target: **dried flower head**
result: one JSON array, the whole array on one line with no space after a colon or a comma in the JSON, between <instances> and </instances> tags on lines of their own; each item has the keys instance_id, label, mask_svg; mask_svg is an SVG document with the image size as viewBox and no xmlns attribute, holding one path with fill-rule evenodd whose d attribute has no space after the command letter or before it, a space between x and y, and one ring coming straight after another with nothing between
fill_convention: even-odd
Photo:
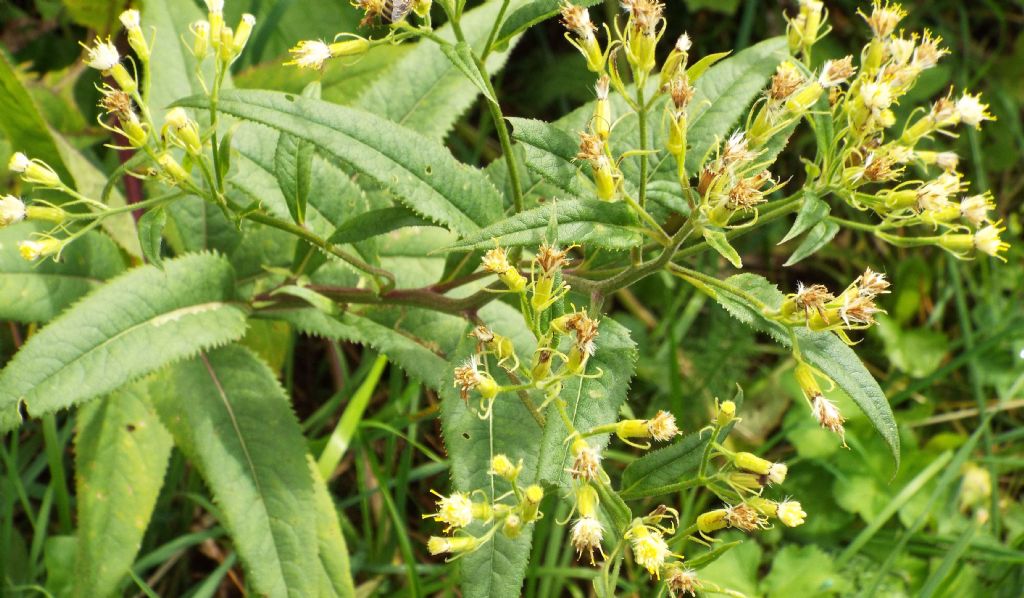
<instances>
[{"instance_id":1,"label":"dried flower head","mask_svg":"<svg viewBox=\"0 0 1024 598\"><path fill-rule=\"evenodd\" d=\"M579 132L580 142L578 154L577 152L576 158L580 160L585 160L589 162L596 168L607 159L604 149L605 148L603 139L598 135L585 132Z\"/></svg>"},{"instance_id":2,"label":"dried flower head","mask_svg":"<svg viewBox=\"0 0 1024 598\"><path fill-rule=\"evenodd\" d=\"M881 155L875 152L871 152L868 156L863 165L862 175L865 180L869 182L883 182L891 180L900 175L904 169L902 166L897 166L897 162L891 154Z\"/></svg>"},{"instance_id":3,"label":"dried flower head","mask_svg":"<svg viewBox=\"0 0 1024 598\"><path fill-rule=\"evenodd\" d=\"M678 37L675 45L675 49L680 52L685 53L689 52L692 46L692 41L688 34L685 32Z\"/></svg>"},{"instance_id":4,"label":"dried flower head","mask_svg":"<svg viewBox=\"0 0 1024 598\"><path fill-rule=\"evenodd\" d=\"M775 75L773 75L768 92L768 96L773 100L780 101L787 99L803 84L805 80L803 75L799 69L790 61L785 61L778 66Z\"/></svg>"},{"instance_id":5,"label":"dried flower head","mask_svg":"<svg viewBox=\"0 0 1024 598\"><path fill-rule=\"evenodd\" d=\"M763 193L760 188L766 178L762 175L768 171L763 171L763 173L750 177L738 180L729 191L726 204L729 209L736 210L748 210L766 201Z\"/></svg>"},{"instance_id":6,"label":"dried flower head","mask_svg":"<svg viewBox=\"0 0 1024 598\"><path fill-rule=\"evenodd\" d=\"M651 36L657 35L657 26L661 20L664 9L664 5L657 0L621 0L621 7L630 15L630 21L637 32Z\"/></svg>"},{"instance_id":7,"label":"dried flower head","mask_svg":"<svg viewBox=\"0 0 1024 598\"><path fill-rule=\"evenodd\" d=\"M744 131L735 131L725 143L721 156L721 161L723 165L728 166L735 164L742 164L752 160L759 154L749 149L749 143Z\"/></svg>"},{"instance_id":8,"label":"dried flower head","mask_svg":"<svg viewBox=\"0 0 1024 598\"><path fill-rule=\"evenodd\" d=\"M560 11L562 24L579 39L589 39L593 37L597 27L592 23L589 16L589 12L586 8L574 5L567 1L562 4Z\"/></svg>"},{"instance_id":9,"label":"dried flower head","mask_svg":"<svg viewBox=\"0 0 1024 598\"><path fill-rule=\"evenodd\" d=\"M859 295L871 297L891 292L887 289L892 285L886 279L884 274L876 272L867 267L864 272L853 282L858 288Z\"/></svg>"},{"instance_id":10,"label":"dried flower head","mask_svg":"<svg viewBox=\"0 0 1024 598\"><path fill-rule=\"evenodd\" d=\"M858 11L858 13L865 19L872 31L875 37L882 39L887 37L892 34L900 21L907 14L899 4L891 3L887 0L873 0L872 11L870 16Z\"/></svg>"},{"instance_id":11,"label":"dried flower head","mask_svg":"<svg viewBox=\"0 0 1024 598\"><path fill-rule=\"evenodd\" d=\"M502 274L513 268L508 260L507 255L504 249L499 246L486 252L482 260L482 264L484 269L495 274Z\"/></svg>"},{"instance_id":12,"label":"dried flower head","mask_svg":"<svg viewBox=\"0 0 1024 598\"><path fill-rule=\"evenodd\" d=\"M696 591L702 589L703 585L700 581L695 570L678 566L671 566L666 576L665 582L668 589L672 596L676 597L687 594L692 597L696 596Z\"/></svg>"},{"instance_id":13,"label":"dried flower head","mask_svg":"<svg viewBox=\"0 0 1024 598\"><path fill-rule=\"evenodd\" d=\"M129 94L121 90L107 86L102 90L102 97L99 103L100 107L107 113L120 117L134 113L133 102Z\"/></svg>"},{"instance_id":14,"label":"dried flower head","mask_svg":"<svg viewBox=\"0 0 1024 598\"><path fill-rule=\"evenodd\" d=\"M647 420L647 427L651 437L657 441L667 441L680 433L676 423L675 417L668 411L661 410L656 414L654 418Z\"/></svg>"},{"instance_id":15,"label":"dried flower head","mask_svg":"<svg viewBox=\"0 0 1024 598\"><path fill-rule=\"evenodd\" d=\"M836 404L819 394L814 397L812 404L812 411L822 427L840 435L845 446L845 432L844 425L845 419Z\"/></svg>"},{"instance_id":16,"label":"dried flower head","mask_svg":"<svg viewBox=\"0 0 1024 598\"><path fill-rule=\"evenodd\" d=\"M469 392L477 389L484 398L493 398L497 393L497 385L489 374L481 371L478 357L474 354L465 363L454 370L454 386L460 389L460 395L463 400L468 400Z\"/></svg>"},{"instance_id":17,"label":"dried flower head","mask_svg":"<svg viewBox=\"0 0 1024 598\"><path fill-rule=\"evenodd\" d=\"M573 545L577 552L578 557L582 557L583 553L587 552L591 565L595 564L594 551L596 550L604 555L601 543L603 535L603 527L599 520L593 517L581 517L572 525L571 540Z\"/></svg>"},{"instance_id":18,"label":"dried flower head","mask_svg":"<svg viewBox=\"0 0 1024 598\"><path fill-rule=\"evenodd\" d=\"M600 478L601 472L601 456L598 450L592 447L584 440L577 438L572 445L574 456L573 466L568 471L573 478L577 480L593 481Z\"/></svg>"},{"instance_id":19,"label":"dried flower head","mask_svg":"<svg viewBox=\"0 0 1024 598\"><path fill-rule=\"evenodd\" d=\"M803 310L806 317L811 317L812 311L820 314L824 314L826 304L835 298L825 285L817 284L806 286L802 283L798 283L797 292L794 297L794 301L797 307Z\"/></svg>"},{"instance_id":20,"label":"dried flower head","mask_svg":"<svg viewBox=\"0 0 1024 598\"><path fill-rule=\"evenodd\" d=\"M559 249L557 246L544 243L540 247L536 258L538 264L545 275L552 275L562 267L565 262L565 258L571 248Z\"/></svg>"},{"instance_id":21,"label":"dried flower head","mask_svg":"<svg viewBox=\"0 0 1024 598\"><path fill-rule=\"evenodd\" d=\"M853 57L849 55L839 60L829 60L823 65L819 79L819 83L825 88L831 88L845 82L854 75L856 69L853 65Z\"/></svg>"},{"instance_id":22,"label":"dried flower head","mask_svg":"<svg viewBox=\"0 0 1024 598\"><path fill-rule=\"evenodd\" d=\"M735 506L728 506L726 510L725 519L729 526L747 532L754 531L758 529L764 529L769 526L768 520L755 509L746 504L742 503Z\"/></svg>"},{"instance_id":23,"label":"dried flower head","mask_svg":"<svg viewBox=\"0 0 1024 598\"><path fill-rule=\"evenodd\" d=\"M844 302L839 311L839 315L848 327L855 326L866 326L874 324L874 314L884 312L876 306L872 297L859 294L854 294L848 293L843 295Z\"/></svg>"},{"instance_id":24,"label":"dried flower head","mask_svg":"<svg viewBox=\"0 0 1024 598\"><path fill-rule=\"evenodd\" d=\"M690 85L688 77L684 75L671 80L668 85L669 89L669 93L673 103L677 111L683 110L688 106L694 95L694 88Z\"/></svg>"}]
</instances>

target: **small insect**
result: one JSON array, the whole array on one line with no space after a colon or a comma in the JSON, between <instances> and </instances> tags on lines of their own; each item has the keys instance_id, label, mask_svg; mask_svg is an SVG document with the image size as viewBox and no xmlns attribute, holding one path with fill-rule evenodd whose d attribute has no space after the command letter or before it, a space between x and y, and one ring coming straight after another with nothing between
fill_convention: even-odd
<instances>
[{"instance_id":1,"label":"small insect","mask_svg":"<svg viewBox=\"0 0 1024 598\"><path fill-rule=\"evenodd\" d=\"M382 15L384 21L391 24L400 22L406 18L412 9L413 0L384 0Z\"/></svg>"}]
</instances>

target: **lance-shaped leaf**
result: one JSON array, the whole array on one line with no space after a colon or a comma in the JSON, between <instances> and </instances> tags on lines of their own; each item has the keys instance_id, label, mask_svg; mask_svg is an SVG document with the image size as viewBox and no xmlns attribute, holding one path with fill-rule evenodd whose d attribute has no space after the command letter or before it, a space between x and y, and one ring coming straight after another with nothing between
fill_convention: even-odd
<instances>
[{"instance_id":1,"label":"lance-shaped leaf","mask_svg":"<svg viewBox=\"0 0 1024 598\"><path fill-rule=\"evenodd\" d=\"M416 212L441 223L461 234L469 234L498 219L501 212L501 197L481 171L458 162L443 145L367 112L308 98L268 91L234 90L224 92L217 105L221 112L242 119L262 124L314 144L322 154L330 156L346 165L348 169L388 189L401 201ZM179 102L184 106L207 107L208 98L195 96Z\"/></svg>"},{"instance_id":2,"label":"lance-shaped leaf","mask_svg":"<svg viewBox=\"0 0 1024 598\"><path fill-rule=\"evenodd\" d=\"M840 227L837 223L830 221L820 221L813 227L791 256L784 264L784 266L791 266L812 255L831 241L839 231Z\"/></svg>"},{"instance_id":3,"label":"lance-shaped leaf","mask_svg":"<svg viewBox=\"0 0 1024 598\"><path fill-rule=\"evenodd\" d=\"M136 557L159 494L173 443L170 435L158 419L149 402L146 385L140 383L122 388L104 399L84 406L79 414L75 444L77 509L78 517L75 596L104 597L115 595Z\"/></svg>"},{"instance_id":4,"label":"lance-shaped leaf","mask_svg":"<svg viewBox=\"0 0 1024 598\"><path fill-rule=\"evenodd\" d=\"M34 416L54 411L112 391L132 380L206 348L217 346L242 337L245 331L246 311L233 302L235 281L231 265L219 255L194 254L164 262L163 270L152 265L134 269L114 279L73 306L26 342L0 375L0 431L20 424L19 402Z\"/></svg>"},{"instance_id":5,"label":"lance-shaped leaf","mask_svg":"<svg viewBox=\"0 0 1024 598\"><path fill-rule=\"evenodd\" d=\"M834 334L830 332L818 332L801 327L792 330L802 357L809 364L825 373L856 402L888 445L898 469L900 461L900 442L897 428L892 410L881 388L854 351ZM718 288L701 287L736 318L756 329L766 332L783 346L791 346L792 342L789 329L765 315L758 306L753 304L744 296ZM745 273L725 279L728 284L764 303L770 309L778 309L785 297L772 283L761 276Z\"/></svg>"},{"instance_id":6,"label":"lance-shaped leaf","mask_svg":"<svg viewBox=\"0 0 1024 598\"><path fill-rule=\"evenodd\" d=\"M535 119L509 118L513 128L513 138L523 146L527 165L532 170L567 193L573 196L580 196L584 195L580 180L579 169L573 161L579 147L578 138L547 123Z\"/></svg>"},{"instance_id":7,"label":"lance-shaped leaf","mask_svg":"<svg viewBox=\"0 0 1024 598\"><path fill-rule=\"evenodd\" d=\"M513 11L502 24L495 42L499 46L530 27L553 17L558 14L563 3L559 0L534 0ZM589 7L598 4L600 0L580 0L572 4L582 7Z\"/></svg>"},{"instance_id":8,"label":"lance-shaped leaf","mask_svg":"<svg viewBox=\"0 0 1024 598\"><path fill-rule=\"evenodd\" d=\"M17 243L38 229L31 222L0 229L0 320L12 320L22 322L47 322L77 300L123 270L124 260L114 243L107 236L97 233L88 233L66 248L59 262L48 260L41 263L28 262L19 255Z\"/></svg>"},{"instance_id":9,"label":"lance-shaped leaf","mask_svg":"<svg viewBox=\"0 0 1024 598\"><path fill-rule=\"evenodd\" d=\"M318 577L310 574L318 562L317 509L314 485L306 454L304 437L286 396L270 369L248 350L234 344L174 365L151 384L154 405L177 445L202 474L216 502L255 590L259 595L300 597L322 595L317 589Z\"/></svg>"},{"instance_id":10,"label":"lance-shaped leaf","mask_svg":"<svg viewBox=\"0 0 1024 598\"><path fill-rule=\"evenodd\" d=\"M449 249L453 251L464 251L493 248L496 241L504 247L537 245L545 240L554 241L546 238L553 211L557 225L557 242L562 245L577 243L590 248L600 247L615 250L624 250L639 246L643 240L635 214L623 203L572 200L557 202L522 212L466 237Z\"/></svg>"}]
</instances>

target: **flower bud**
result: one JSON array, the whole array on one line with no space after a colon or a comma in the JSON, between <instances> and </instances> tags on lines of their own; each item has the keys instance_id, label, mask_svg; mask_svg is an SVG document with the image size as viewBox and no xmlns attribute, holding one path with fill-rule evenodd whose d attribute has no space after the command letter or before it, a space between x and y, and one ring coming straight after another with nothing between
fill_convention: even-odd
<instances>
[{"instance_id":1,"label":"flower bud","mask_svg":"<svg viewBox=\"0 0 1024 598\"><path fill-rule=\"evenodd\" d=\"M58 207L38 206L32 206L25 209L26 219L34 221L45 221L60 224L66 219L67 214L63 209Z\"/></svg>"},{"instance_id":2,"label":"flower bud","mask_svg":"<svg viewBox=\"0 0 1024 598\"><path fill-rule=\"evenodd\" d=\"M724 509L717 509L701 514L697 519L696 524L700 532L705 534L722 529L728 526L726 518L728 512Z\"/></svg>"},{"instance_id":3,"label":"flower bud","mask_svg":"<svg viewBox=\"0 0 1024 598\"><path fill-rule=\"evenodd\" d=\"M61 252L64 242L57 239L51 238L45 238L40 240L26 240L19 242L19 252L22 258L28 261L35 261L43 257L47 257Z\"/></svg>"},{"instance_id":4,"label":"flower bud","mask_svg":"<svg viewBox=\"0 0 1024 598\"><path fill-rule=\"evenodd\" d=\"M507 538L515 539L521 534L523 527L522 519L516 513L510 513L505 518L502 527L502 531Z\"/></svg>"},{"instance_id":5,"label":"flower bud","mask_svg":"<svg viewBox=\"0 0 1024 598\"><path fill-rule=\"evenodd\" d=\"M719 427L723 427L729 423L735 418L736 410L736 404L732 401L724 401L718 405L718 410L716 416L716 423Z\"/></svg>"},{"instance_id":6,"label":"flower bud","mask_svg":"<svg viewBox=\"0 0 1024 598\"><path fill-rule=\"evenodd\" d=\"M209 49L210 41L210 22L203 20L199 20L192 24L190 28L193 35L193 44L192 51L194 56L201 60L205 57Z\"/></svg>"},{"instance_id":7,"label":"flower bud","mask_svg":"<svg viewBox=\"0 0 1024 598\"><path fill-rule=\"evenodd\" d=\"M47 187L61 187L63 184L56 172L47 164L39 160L34 160L30 159L21 152L17 152L11 156L8 166L11 171L20 174L23 181Z\"/></svg>"},{"instance_id":8,"label":"flower bud","mask_svg":"<svg viewBox=\"0 0 1024 598\"><path fill-rule=\"evenodd\" d=\"M516 479L523 466L521 459L517 467L507 456L503 454L498 454L493 457L491 461L491 468L490 473L498 476L510 482Z\"/></svg>"},{"instance_id":9,"label":"flower bud","mask_svg":"<svg viewBox=\"0 0 1024 598\"><path fill-rule=\"evenodd\" d=\"M255 17L251 14L247 13L242 16L236 31L232 40L232 52L234 56L240 55L247 43L251 35L255 22Z\"/></svg>"},{"instance_id":10,"label":"flower bud","mask_svg":"<svg viewBox=\"0 0 1024 598\"><path fill-rule=\"evenodd\" d=\"M479 543L478 539L472 536L466 536L444 537L433 536L429 538L427 546L429 551L432 555L449 554L462 554L470 552L478 547Z\"/></svg>"},{"instance_id":11,"label":"flower bud","mask_svg":"<svg viewBox=\"0 0 1024 598\"><path fill-rule=\"evenodd\" d=\"M607 75L602 75L595 86L597 98L592 123L592 128L595 134L596 134L606 141L609 135L612 119L611 106L608 98L609 90L609 79Z\"/></svg>"},{"instance_id":12,"label":"flower bud","mask_svg":"<svg viewBox=\"0 0 1024 598\"><path fill-rule=\"evenodd\" d=\"M539 506L544 496L544 491L541 486L534 484L526 488L522 504L523 522L528 524L540 518Z\"/></svg>"},{"instance_id":13,"label":"flower bud","mask_svg":"<svg viewBox=\"0 0 1024 598\"><path fill-rule=\"evenodd\" d=\"M206 0L208 11L208 20L210 27L210 41L217 48L222 39L222 30L224 25L223 8L223 0Z\"/></svg>"},{"instance_id":14,"label":"flower bud","mask_svg":"<svg viewBox=\"0 0 1024 598\"><path fill-rule=\"evenodd\" d=\"M12 195L6 195L0 198L0 228L15 224L25 219L26 215L26 209L25 205L20 198Z\"/></svg>"},{"instance_id":15,"label":"flower bud","mask_svg":"<svg viewBox=\"0 0 1024 598\"><path fill-rule=\"evenodd\" d=\"M822 94L824 89L819 81L811 81L806 87L795 93L786 101L785 106L786 110L791 114L796 115L802 115L812 107Z\"/></svg>"},{"instance_id":16,"label":"flower bud","mask_svg":"<svg viewBox=\"0 0 1024 598\"><path fill-rule=\"evenodd\" d=\"M596 490L591 484L582 484L576 492L576 507L581 517L585 517L596 518L599 501L598 495Z\"/></svg>"},{"instance_id":17,"label":"flower bud","mask_svg":"<svg viewBox=\"0 0 1024 598\"><path fill-rule=\"evenodd\" d=\"M140 16L138 10L131 9L122 12L119 18L127 32L127 39L129 44L139 58L144 62L148 61L150 57L150 49L140 26Z\"/></svg>"},{"instance_id":18,"label":"flower bud","mask_svg":"<svg viewBox=\"0 0 1024 598\"><path fill-rule=\"evenodd\" d=\"M232 28L223 26L220 30L220 38L219 43L215 44L217 48L217 57L225 64L230 63L236 56L234 49L234 34Z\"/></svg>"},{"instance_id":19,"label":"flower bud","mask_svg":"<svg viewBox=\"0 0 1024 598\"><path fill-rule=\"evenodd\" d=\"M165 117L166 127L171 133L171 139L179 144L191 155L198 155L202 150L203 143L200 137L198 126L196 122L189 118L185 110L180 107L176 107L168 111Z\"/></svg>"},{"instance_id":20,"label":"flower bud","mask_svg":"<svg viewBox=\"0 0 1024 598\"><path fill-rule=\"evenodd\" d=\"M190 176L174 157L168 153L164 153L157 158L158 163L174 184L181 184L190 180Z\"/></svg>"}]
</instances>

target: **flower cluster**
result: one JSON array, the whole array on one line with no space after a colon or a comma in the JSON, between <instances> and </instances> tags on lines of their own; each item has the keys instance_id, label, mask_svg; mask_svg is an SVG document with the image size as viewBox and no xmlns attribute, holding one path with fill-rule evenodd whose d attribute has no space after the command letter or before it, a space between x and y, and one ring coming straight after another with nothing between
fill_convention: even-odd
<instances>
[{"instance_id":1,"label":"flower cluster","mask_svg":"<svg viewBox=\"0 0 1024 598\"><path fill-rule=\"evenodd\" d=\"M97 37L90 45L83 45L85 52L84 65L99 71L113 83L101 83L99 104L104 116L99 117L99 124L113 134L116 144L109 147L141 152L150 158L153 168L128 173L139 178L154 177L190 192L198 192L199 188L192 179L191 170L206 161L202 154L208 143L197 122L181 107L172 108L166 114L158 135L147 101L150 79L151 43L143 33L139 11L131 9L120 14L128 44L136 56L122 57L113 41ZM102 201L85 196L62 180L56 169L41 160L31 158L20 152L15 152L7 167L25 183L37 188L55 191L71 198L58 206L38 199L27 206L21 198L9 194L0 201L0 228L25 220L50 222L54 228L19 243L20 254L27 260L37 260L44 257L58 258L67 246L105 219L130 210L153 207L168 199L155 199L132 206L111 208ZM216 58L216 77L215 90L219 88L229 66L240 54L250 38L255 22L253 15L244 14L235 30L224 25L222 0L207 0L208 19L192 24L193 43L192 50L200 61L212 53ZM179 160L178 153L184 153L185 161Z\"/></svg>"},{"instance_id":2,"label":"flower cluster","mask_svg":"<svg viewBox=\"0 0 1024 598\"><path fill-rule=\"evenodd\" d=\"M890 284L882 273L877 273L869 268L838 295L834 295L825 285L818 284L810 285L799 284L797 292L786 297L776 316L777 320L790 326L803 326L818 331L833 331L849 344L854 344L845 331L866 329L875 323L874 315L885 311L876 305L876 300L879 295L888 293Z\"/></svg>"}]
</instances>

